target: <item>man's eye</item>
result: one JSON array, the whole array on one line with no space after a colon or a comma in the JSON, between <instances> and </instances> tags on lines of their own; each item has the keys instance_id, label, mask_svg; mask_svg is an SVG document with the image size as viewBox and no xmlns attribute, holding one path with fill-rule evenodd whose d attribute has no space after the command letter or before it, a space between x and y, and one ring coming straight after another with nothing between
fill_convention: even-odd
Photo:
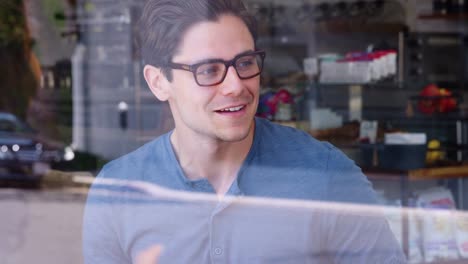
<instances>
[{"instance_id":1,"label":"man's eye","mask_svg":"<svg viewBox=\"0 0 468 264\"><path fill-rule=\"evenodd\" d=\"M198 75L215 75L220 72L220 67L215 65L213 66L200 67L197 72Z\"/></svg>"},{"instance_id":2,"label":"man's eye","mask_svg":"<svg viewBox=\"0 0 468 264\"><path fill-rule=\"evenodd\" d=\"M243 67L241 68L249 67L255 64L254 60L255 62L255 59L248 58L250 59L244 59L240 60L237 64L238 67Z\"/></svg>"}]
</instances>

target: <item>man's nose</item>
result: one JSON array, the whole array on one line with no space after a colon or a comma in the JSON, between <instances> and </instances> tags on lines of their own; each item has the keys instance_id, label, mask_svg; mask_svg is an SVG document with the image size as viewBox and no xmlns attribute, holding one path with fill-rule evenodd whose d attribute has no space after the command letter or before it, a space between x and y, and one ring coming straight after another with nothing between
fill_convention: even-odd
<instances>
[{"instance_id":1,"label":"man's nose","mask_svg":"<svg viewBox=\"0 0 468 264\"><path fill-rule=\"evenodd\" d=\"M242 79L240 79L238 75L234 66L230 66L227 71L226 76L224 80L220 85L220 90L223 95L230 96L237 96L241 94L243 89L244 89L244 84Z\"/></svg>"}]
</instances>

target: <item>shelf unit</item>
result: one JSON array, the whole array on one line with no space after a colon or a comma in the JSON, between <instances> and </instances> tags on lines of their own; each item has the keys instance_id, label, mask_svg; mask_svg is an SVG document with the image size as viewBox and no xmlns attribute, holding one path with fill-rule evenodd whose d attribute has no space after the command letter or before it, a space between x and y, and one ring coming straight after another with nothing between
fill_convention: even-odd
<instances>
[{"instance_id":1,"label":"shelf unit","mask_svg":"<svg viewBox=\"0 0 468 264\"><path fill-rule=\"evenodd\" d=\"M364 169L364 174L371 180L396 180L400 182L402 207L406 209L409 205L409 197L410 199L409 188L410 182L414 181L435 180L458 179L458 200L463 199L463 185L461 180L468 177L468 165L463 166L457 166L434 168L429 168L410 170L392 170L370 169ZM403 249L406 255L409 256L409 222L408 213L406 210L402 210L402 243ZM436 262L445 264L454 263L466 263L466 259L459 260Z\"/></svg>"},{"instance_id":2,"label":"shelf unit","mask_svg":"<svg viewBox=\"0 0 468 264\"><path fill-rule=\"evenodd\" d=\"M468 13L447 14L440 14L435 13L431 14L422 14L418 16L418 19L425 20L445 20L452 21L467 20L468 18Z\"/></svg>"},{"instance_id":3,"label":"shelf unit","mask_svg":"<svg viewBox=\"0 0 468 264\"><path fill-rule=\"evenodd\" d=\"M399 23L380 23L372 22L352 21L349 19L335 19L326 22L322 22L317 25L316 33L323 33L323 32L340 34L347 33L379 33L396 34L407 29L406 25Z\"/></svg>"}]
</instances>

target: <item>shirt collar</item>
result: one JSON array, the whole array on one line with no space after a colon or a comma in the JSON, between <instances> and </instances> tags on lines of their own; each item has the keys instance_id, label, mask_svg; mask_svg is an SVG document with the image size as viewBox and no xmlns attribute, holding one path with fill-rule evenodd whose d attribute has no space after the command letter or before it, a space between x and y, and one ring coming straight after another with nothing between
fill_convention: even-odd
<instances>
[{"instance_id":1,"label":"shirt collar","mask_svg":"<svg viewBox=\"0 0 468 264\"><path fill-rule=\"evenodd\" d=\"M170 137L173 132L173 131L167 134L166 141L167 147L170 152L171 159L176 163L177 177L183 185L185 190L190 191L210 193L214 193L215 192L212 186L207 179L191 180L186 177L177 159L176 160L175 152L170 141ZM256 150L260 140L259 136L261 128L260 122L257 117L254 119L255 125L253 142L248 154L241 167L235 179L229 189L226 195L239 196L243 196L244 193L241 186L242 177L244 177L245 172L250 165L255 155Z\"/></svg>"}]
</instances>

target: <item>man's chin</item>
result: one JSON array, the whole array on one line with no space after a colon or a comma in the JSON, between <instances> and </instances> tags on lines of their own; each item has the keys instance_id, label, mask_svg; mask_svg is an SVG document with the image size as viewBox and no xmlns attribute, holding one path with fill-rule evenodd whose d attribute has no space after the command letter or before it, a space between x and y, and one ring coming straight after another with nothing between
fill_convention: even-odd
<instances>
[{"instance_id":1,"label":"man's chin","mask_svg":"<svg viewBox=\"0 0 468 264\"><path fill-rule=\"evenodd\" d=\"M222 142L227 142L231 143L240 142L244 140L248 137L248 133L241 135L220 135L218 136L219 140L224 141Z\"/></svg>"},{"instance_id":2,"label":"man's chin","mask_svg":"<svg viewBox=\"0 0 468 264\"><path fill-rule=\"evenodd\" d=\"M250 125L249 127L243 128L237 128L227 129L220 131L218 131L217 136L221 141L234 143L235 142L239 142L245 140L250 134L250 130L251 132L252 128Z\"/></svg>"}]
</instances>

